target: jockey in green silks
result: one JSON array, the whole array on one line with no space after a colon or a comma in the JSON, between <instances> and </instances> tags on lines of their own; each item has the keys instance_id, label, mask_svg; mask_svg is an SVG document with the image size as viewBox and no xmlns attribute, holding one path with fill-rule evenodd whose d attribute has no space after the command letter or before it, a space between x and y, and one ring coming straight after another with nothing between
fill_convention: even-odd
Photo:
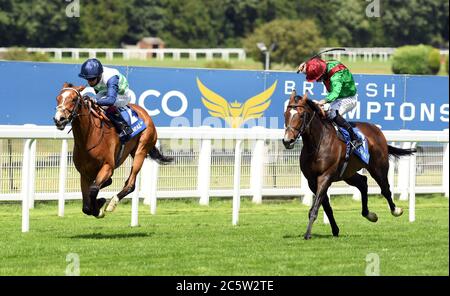
<instances>
[{"instance_id":1,"label":"jockey in green silks","mask_svg":"<svg viewBox=\"0 0 450 296\"><path fill-rule=\"evenodd\" d=\"M357 101L356 92L357 92L353 76L347 67L337 60L325 61L319 58L314 58L299 65L298 71L306 74L306 79L309 83L315 81L324 83L328 92L328 93L325 99L319 101L319 105L326 111L327 117L348 132L351 138L352 145L356 148L363 144L358 135L354 132L352 126L341 116L356 107Z\"/></svg>"}]
</instances>

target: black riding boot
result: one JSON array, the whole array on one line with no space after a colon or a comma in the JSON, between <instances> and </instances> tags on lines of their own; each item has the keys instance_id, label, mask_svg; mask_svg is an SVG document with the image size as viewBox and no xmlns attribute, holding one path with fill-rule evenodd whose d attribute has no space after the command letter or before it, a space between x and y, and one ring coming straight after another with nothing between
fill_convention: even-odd
<instances>
[{"instance_id":1,"label":"black riding boot","mask_svg":"<svg viewBox=\"0 0 450 296\"><path fill-rule=\"evenodd\" d=\"M363 144L361 139L359 137L354 131L351 125L337 112L336 113L336 117L333 119L336 124L341 127L345 129L349 134L351 138L351 143L354 147L355 149L362 145Z\"/></svg>"},{"instance_id":2,"label":"black riding boot","mask_svg":"<svg viewBox=\"0 0 450 296\"><path fill-rule=\"evenodd\" d=\"M114 114L114 121L116 125L116 126L120 133L119 135L120 137L125 136L130 137L133 132L133 131L126 121L123 118L119 112Z\"/></svg>"}]
</instances>

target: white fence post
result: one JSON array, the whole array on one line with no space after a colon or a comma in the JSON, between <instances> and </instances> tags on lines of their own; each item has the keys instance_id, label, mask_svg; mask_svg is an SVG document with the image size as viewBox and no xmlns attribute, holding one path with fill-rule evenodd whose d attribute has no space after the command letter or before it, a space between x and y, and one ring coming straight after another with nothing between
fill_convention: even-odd
<instances>
[{"instance_id":1,"label":"white fence post","mask_svg":"<svg viewBox=\"0 0 450 296\"><path fill-rule=\"evenodd\" d=\"M67 165L68 145L68 141L65 139L63 139L62 142L60 159L59 172L59 180L58 201L58 216L63 217L64 215L65 198L64 197L65 191L65 187L67 172Z\"/></svg>"},{"instance_id":2,"label":"white fence post","mask_svg":"<svg viewBox=\"0 0 450 296\"><path fill-rule=\"evenodd\" d=\"M144 204L149 206L150 212L152 215L156 215L157 199L157 190L159 170L159 165L156 160L146 159L145 158L143 166L141 170L141 180L149 180L149 183L145 185L143 183L142 189L144 196ZM159 140L156 144L156 147L159 148Z\"/></svg>"},{"instance_id":3,"label":"white fence post","mask_svg":"<svg viewBox=\"0 0 450 296\"><path fill-rule=\"evenodd\" d=\"M206 138L202 138L200 144L198 172L197 188L200 198L199 203L202 205L208 205L209 203L210 176L211 168L211 157L212 143L211 139ZM208 126L203 128L212 128Z\"/></svg>"},{"instance_id":4,"label":"white fence post","mask_svg":"<svg viewBox=\"0 0 450 296\"><path fill-rule=\"evenodd\" d=\"M398 162L399 163L398 168L398 185L400 193L400 197L399 199L403 201L408 199L409 184L410 160L407 158L400 158ZM407 149L411 148L411 142L405 142L402 146L403 149Z\"/></svg>"},{"instance_id":5,"label":"white fence post","mask_svg":"<svg viewBox=\"0 0 450 296\"><path fill-rule=\"evenodd\" d=\"M132 194L132 200L131 227L135 227L138 226L138 213L139 201L140 183L140 179L141 177L139 173L136 178L135 189L135 190Z\"/></svg>"},{"instance_id":6,"label":"white fence post","mask_svg":"<svg viewBox=\"0 0 450 296\"><path fill-rule=\"evenodd\" d=\"M444 189L444 193L445 197L449 198L449 143L446 143L444 146L443 166L443 172L442 181Z\"/></svg>"},{"instance_id":7,"label":"white fence post","mask_svg":"<svg viewBox=\"0 0 450 296\"><path fill-rule=\"evenodd\" d=\"M241 165L241 148L242 140L238 139L236 140L235 153L234 174L233 197L232 221L232 225L237 225L239 220L240 197L240 187Z\"/></svg>"},{"instance_id":8,"label":"white fence post","mask_svg":"<svg viewBox=\"0 0 450 296\"><path fill-rule=\"evenodd\" d=\"M389 161L388 180L390 186L390 190L392 195L392 199L394 199L395 195L396 188L395 183L395 167L396 161L395 163L395 158L390 158ZM396 144L394 142L389 145L395 146L394 145Z\"/></svg>"},{"instance_id":9,"label":"white fence post","mask_svg":"<svg viewBox=\"0 0 450 296\"><path fill-rule=\"evenodd\" d=\"M32 140L34 141L31 143L30 152L30 160L29 164L30 168L29 167L30 173L30 180L28 192L29 202L29 208L32 209L34 208L35 190L35 176L36 156L36 140Z\"/></svg>"},{"instance_id":10,"label":"white fence post","mask_svg":"<svg viewBox=\"0 0 450 296\"><path fill-rule=\"evenodd\" d=\"M21 197L22 199L22 232L29 232L29 200L30 202L29 195L29 186L30 182L35 180L30 180L31 175L30 172L31 149L34 139L26 139L24 145L23 154L24 152L22 167Z\"/></svg>"},{"instance_id":11,"label":"white fence post","mask_svg":"<svg viewBox=\"0 0 450 296\"><path fill-rule=\"evenodd\" d=\"M410 168L409 175L409 221L414 223L415 219L415 194L416 172L416 155L414 154L409 157ZM415 148L416 147L416 143L412 143L411 148Z\"/></svg>"},{"instance_id":12,"label":"white fence post","mask_svg":"<svg viewBox=\"0 0 450 296\"><path fill-rule=\"evenodd\" d=\"M157 214L156 213L157 201L157 190L158 180L159 170L159 166L158 162L154 160L150 160L150 173L151 175L150 179L151 181L149 191L150 189L150 196L149 194L150 200L150 213L153 215ZM159 149L159 143L158 141L157 146Z\"/></svg>"},{"instance_id":13,"label":"white fence post","mask_svg":"<svg viewBox=\"0 0 450 296\"><path fill-rule=\"evenodd\" d=\"M258 204L262 204L262 192L263 182L264 160L264 145L265 141L264 138L259 138L261 139L255 140L251 161L251 169L250 184L252 191L253 197L251 201ZM255 127L251 129L256 133L265 128L259 127ZM263 135L263 132L260 134Z\"/></svg>"}]
</instances>

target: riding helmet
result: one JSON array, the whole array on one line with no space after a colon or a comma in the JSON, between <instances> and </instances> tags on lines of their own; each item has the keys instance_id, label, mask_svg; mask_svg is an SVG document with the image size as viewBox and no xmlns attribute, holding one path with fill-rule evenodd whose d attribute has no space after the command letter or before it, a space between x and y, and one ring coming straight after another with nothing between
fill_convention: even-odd
<instances>
[{"instance_id":1,"label":"riding helmet","mask_svg":"<svg viewBox=\"0 0 450 296\"><path fill-rule=\"evenodd\" d=\"M102 75L103 71L103 67L100 61L94 58L90 59L89 59L82 64L81 69L81 70L78 76L85 79L90 79L98 77Z\"/></svg>"},{"instance_id":2,"label":"riding helmet","mask_svg":"<svg viewBox=\"0 0 450 296\"><path fill-rule=\"evenodd\" d=\"M310 60L306 63L306 80L309 82L316 81L322 77L325 74L326 70L326 62L323 60L319 58L315 58Z\"/></svg>"}]
</instances>

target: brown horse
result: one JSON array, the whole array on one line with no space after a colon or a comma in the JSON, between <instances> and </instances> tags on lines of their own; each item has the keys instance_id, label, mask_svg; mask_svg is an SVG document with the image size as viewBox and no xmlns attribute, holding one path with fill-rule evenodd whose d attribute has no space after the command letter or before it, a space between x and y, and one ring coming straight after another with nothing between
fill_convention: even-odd
<instances>
[{"instance_id":1,"label":"brown horse","mask_svg":"<svg viewBox=\"0 0 450 296\"><path fill-rule=\"evenodd\" d=\"M368 166L353 154L349 158L347 167L341 172L345 162L346 144L338 138L334 126L324 116L323 110L315 103L307 98L306 93L303 97L297 96L294 90L289 98L289 102L285 114L285 124L286 128L283 143L287 149L292 149L297 139L301 136L303 143L300 158L300 164L301 170L308 181L308 185L315 196L313 204L309 212L309 221L304 238L310 240L312 226L318 214L318 210L321 204L329 219L333 235L338 237L339 229L334 218L327 191L333 182L344 180L347 184L357 187L361 193L362 207L362 215L373 223L378 220L377 215L369 210L367 204L368 200L367 193L368 189L367 177L356 172L365 167L380 187L382 195L387 199L392 215L397 217L404 213L402 209L395 206L392 197L388 180L389 160L389 155L396 157L413 154L416 150L410 149L401 149L388 145L386 140L380 129L372 124L360 122L353 123L367 138L370 157Z\"/></svg>"},{"instance_id":2,"label":"brown horse","mask_svg":"<svg viewBox=\"0 0 450 296\"><path fill-rule=\"evenodd\" d=\"M147 155L161 163L167 163L173 160L162 155L155 146L157 139L157 133L151 118L145 110L139 106L132 104L130 106L146 124L147 128L139 134L127 142L122 149L117 132L111 123L103 114L102 110L87 97L82 97L81 92L85 87L65 83L57 98L57 105L54 120L56 127L62 131L68 123L72 123L72 128L74 137L73 160L76 168L80 174L83 203L82 211L86 214L100 218L104 217L105 211L112 212L122 198L135 190L136 177ZM103 209L106 200L103 198L97 199L99 190L111 184L114 169L119 167L129 155L133 156L133 160L131 172L122 190L112 198L107 208Z\"/></svg>"}]
</instances>

